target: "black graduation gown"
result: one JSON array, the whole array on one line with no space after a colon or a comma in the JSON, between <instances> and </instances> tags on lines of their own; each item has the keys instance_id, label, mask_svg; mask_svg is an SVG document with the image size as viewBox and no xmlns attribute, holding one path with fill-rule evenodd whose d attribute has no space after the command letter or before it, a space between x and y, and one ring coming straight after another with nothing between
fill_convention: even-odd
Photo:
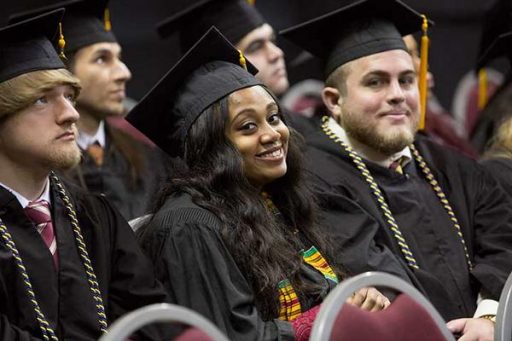
<instances>
[{"instance_id":1,"label":"black graduation gown","mask_svg":"<svg viewBox=\"0 0 512 341\"><path fill-rule=\"evenodd\" d=\"M419 265L420 270L412 270L407 265L370 188L341 146L333 141L319 129L314 133L307 136L308 147L305 156L307 169L316 193L322 205L326 231L335 242L337 260L352 274L370 270L386 271L398 275L414 284L428 296L434 305L447 320L458 317L470 317L475 312L477 295L482 288L496 301L512 268L512 203L494 179L483 168L473 161L419 136L415 144L442 187L459 221L474 269L469 272L461 242L449 217L414 161L405 167L406 176L369 162L367 166L379 185L409 246Z\"/></svg>"},{"instance_id":2,"label":"black graduation gown","mask_svg":"<svg viewBox=\"0 0 512 341\"><path fill-rule=\"evenodd\" d=\"M219 232L221 223L213 213L193 203L189 195L184 194L176 197L170 197L148 225L148 229L143 235L142 246L154 262L158 277L164 285L174 303L191 308L209 319L215 324L232 340L294 340L294 333L290 323L276 319L264 322L255 306L252 288L226 247ZM318 297L301 298L301 307L303 312L320 303L322 299L334 285L332 281L326 279L318 272L306 265L303 272L304 280L321 284L324 288Z\"/></svg>"},{"instance_id":3,"label":"black graduation gown","mask_svg":"<svg viewBox=\"0 0 512 341\"><path fill-rule=\"evenodd\" d=\"M498 181L505 191L510 195L512 195L512 159L510 158L499 157L498 158L487 159L479 162L498 180Z\"/></svg>"},{"instance_id":4,"label":"black graduation gown","mask_svg":"<svg viewBox=\"0 0 512 341\"><path fill-rule=\"evenodd\" d=\"M138 141L121 130L110 126L106 122L106 142L104 162L101 167L97 166L92 158L86 151L82 151L82 161L78 166L64 174L67 180L95 194L104 194L108 199L119 211L125 219L129 220L146 214L153 197L158 191L161 181L165 180L166 174L164 163L164 154L157 149ZM129 162L116 145L112 141L113 134L122 139L129 146L133 153L137 153L143 162L143 172L135 184L132 178Z\"/></svg>"},{"instance_id":5,"label":"black graduation gown","mask_svg":"<svg viewBox=\"0 0 512 341\"><path fill-rule=\"evenodd\" d=\"M51 254L32 222L28 219L16 198L4 188L0 186L0 216L12 236L25 265L41 309L60 340L97 340L100 335L96 310L78 251L72 228L61 199L52 186L52 217L57 239L57 248L59 255L59 270L55 271ZM167 297L160 284L156 281L153 269L148 259L143 255L131 230L124 219L101 197L84 193L67 186L75 208L80 226L94 270L98 280L109 324L125 313L145 305L167 301ZM10 340L26 340L43 339L18 268L16 267L12 254L1 240L0 248L0 339L5 341ZM151 329L147 329L143 339L160 339Z\"/></svg>"}]
</instances>

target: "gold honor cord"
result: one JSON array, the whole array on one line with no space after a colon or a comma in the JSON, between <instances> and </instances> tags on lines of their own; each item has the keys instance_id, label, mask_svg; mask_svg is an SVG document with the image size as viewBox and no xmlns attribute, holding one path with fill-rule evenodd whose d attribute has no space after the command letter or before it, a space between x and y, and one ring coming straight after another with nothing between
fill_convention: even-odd
<instances>
[{"instance_id":1,"label":"gold honor cord","mask_svg":"<svg viewBox=\"0 0 512 341\"><path fill-rule=\"evenodd\" d=\"M0 218L0 235L6 246L11 252L15 260L16 265L20 271L26 290L35 312L38 323L42 333L43 340L48 340L57 341L58 339L46 319L39 305L34 291L28 274L18 250L12 237L8 231L6 226Z\"/></svg>"},{"instance_id":2,"label":"gold honor cord","mask_svg":"<svg viewBox=\"0 0 512 341\"><path fill-rule=\"evenodd\" d=\"M97 279L88 254L73 206L65 190L57 176L52 171L49 176L56 186L59 194L65 205L68 216L70 220L81 259L85 269L88 283L94 299L98 317L99 328L103 334L107 332L108 325L102 298ZM50 341L58 341L56 334L49 325L39 305L31 283L30 279L18 250L6 226L0 218L0 233L1 237L8 249L12 252L16 265L20 271L27 293L36 313L36 318L41 328L43 339Z\"/></svg>"},{"instance_id":3,"label":"gold honor cord","mask_svg":"<svg viewBox=\"0 0 512 341\"><path fill-rule=\"evenodd\" d=\"M51 171L50 177L56 186L61 198L65 205L68 216L70 220L81 259L84 266L90 289L91 290L97 311L100 330L105 334L107 331L108 325L102 298L98 282L88 254L75 211L70 199L57 176Z\"/></svg>"},{"instance_id":4,"label":"gold honor cord","mask_svg":"<svg viewBox=\"0 0 512 341\"><path fill-rule=\"evenodd\" d=\"M409 147L410 148L415 159L424 174L426 179L429 183L439 199L442 205L447 212L460 239L465 255L469 270L472 270L473 266L470 258L466 243L463 236L458 220L447 198L439 184L435 178L432 172L415 146L411 144Z\"/></svg>"},{"instance_id":5,"label":"gold honor cord","mask_svg":"<svg viewBox=\"0 0 512 341\"><path fill-rule=\"evenodd\" d=\"M383 195L377 183L369 171L361 157L350 147L338 137L335 134L327 125L329 118L324 115L322 128L325 134L333 141L341 145L351 158L363 177L369 185L372 192L376 198L378 203L395 238L409 266L418 270L419 267L403 236ZM415 159L429 183L447 212L460 239L465 255L469 270L473 268L465 241L458 221L444 193L432 173L430 169L415 147L411 144L409 147Z\"/></svg>"},{"instance_id":6,"label":"gold honor cord","mask_svg":"<svg viewBox=\"0 0 512 341\"><path fill-rule=\"evenodd\" d=\"M401 251L409 266L415 269L419 269L416 260L411 252L407 243L399 228L391 211L380 189L373 177L360 156L349 146L344 142L328 127L327 123L329 119L326 115L322 118L323 122L322 129L327 136L335 142L341 145L343 149L347 152L369 186L377 201L385 217L389 227L399 246Z\"/></svg>"}]
</instances>

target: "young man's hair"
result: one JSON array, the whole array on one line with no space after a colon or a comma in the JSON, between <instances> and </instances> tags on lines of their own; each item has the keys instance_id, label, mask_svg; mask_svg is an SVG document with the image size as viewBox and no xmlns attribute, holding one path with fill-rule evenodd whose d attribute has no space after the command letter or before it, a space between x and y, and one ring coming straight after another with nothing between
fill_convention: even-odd
<instances>
[{"instance_id":1,"label":"young man's hair","mask_svg":"<svg viewBox=\"0 0 512 341\"><path fill-rule=\"evenodd\" d=\"M78 79L65 69L56 69L54 70L42 70L26 73L0 83L0 118L10 114L14 114L28 107L35 102L38 98L42 96L44 92L60 85L69 85L75 89L75 99L81 90L80 84Z\"/></svg>"},{"instance_id":2,"label":"young man's hair","mask_svg":"<svg viewBox=\"0 0 512 341\"><path fill-rule=\"evenodd\" d=\"M327 78L325 82L325 87L331 87L339 89L341 95L344 96L347 94L347 86L346 82L350 69L349 62L340 66L333 71Z\"/></svg>"},{"instance_id":3,"label":"young man's hair","mask_svg":"<svg viewBox=\"0 0 512 341\"><path fill-rule=\"evenodd\" d=\"M512 117L508 117L499 127L496 134L490 141L490 145L488 149L484 154L484 158L512 158Z\"/></svg>"}]
</instances>

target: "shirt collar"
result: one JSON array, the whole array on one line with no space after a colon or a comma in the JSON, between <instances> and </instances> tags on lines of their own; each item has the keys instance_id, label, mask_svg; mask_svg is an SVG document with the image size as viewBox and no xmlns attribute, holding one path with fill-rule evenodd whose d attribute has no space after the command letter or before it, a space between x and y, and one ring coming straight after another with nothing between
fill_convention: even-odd
<instances>
[{"instance_id":1,"label":"shirt collar","mask_svg":"<svg viewBox=\"0 0 512 341\"><path fill-rule=\"evenodd\" d=\"M87 134L86 132L80 131L79 130L79 134L77 138L77 143L79 147L83 150L86 150L87 148L88 147L96 142L98 142L101 147L105 148L106 140L104 120L101 120L98 129L94 135Z\"/></svg>"},{"instance_id":2,"label":"shirt collar","mask_svg":"<svg viewBox=\"0 0 512 341\"><path fill-rule=\"evenodd\" d=\"M27 207L29 203L31 200L28 199L16 191L4 184L0 182L0 186L2 186L16 197L20 204L23 208ZM50 182L48 178L45 185L45 188L42 193L37 199L33 200L34 201L40 200L44 200L51 204L50 195Z\"/></svg>"},{"instance_id":3,"label":"shirt collar","mask_svg":"<svg viewBox=\"0 0 512 341\"><path fill-rule=\"evenodd\" d=\"M328 128L339 138L355 151L361 157L385 168L389 168L392 162L402 157L409 161L413 158L409 147L407 146L402 150L390 156L384 155L361 143L349 137L343 127L341 127L331 116L327 123Z\"/></svg>"}]
</instances>

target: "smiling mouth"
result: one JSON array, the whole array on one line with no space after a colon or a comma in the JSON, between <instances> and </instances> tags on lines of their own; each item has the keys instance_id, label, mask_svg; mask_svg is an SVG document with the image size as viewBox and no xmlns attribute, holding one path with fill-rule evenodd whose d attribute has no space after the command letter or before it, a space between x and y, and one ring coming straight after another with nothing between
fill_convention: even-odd
<instances>
[{"instance_id":1,"label":"smiling mouth","mask_svg":"<svg viewBox=\"0 0 512 341\"><path fill-rule=\"evenodd\" d=\"M257 155L258 158L266 160L274 160L282 158L284 155L284 151L282 147L279 148L274 150L264 152Z\"/></svg>"}]
</instances>

